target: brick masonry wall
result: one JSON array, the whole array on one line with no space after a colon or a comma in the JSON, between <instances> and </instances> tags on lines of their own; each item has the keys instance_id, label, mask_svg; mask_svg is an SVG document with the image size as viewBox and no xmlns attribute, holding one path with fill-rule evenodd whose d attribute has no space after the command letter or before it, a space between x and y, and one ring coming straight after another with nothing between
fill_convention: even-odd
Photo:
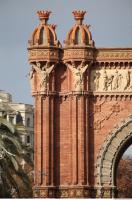
<instances>
[{"instance_id":1,"label":"brick masonry wall","mask_svg":"<svg viewBox=\"0 0 132 200\"><path fill-rule=\"evenodd\" d=\"M55 101L55 112L54 116L55 122L54 134L55 144L55 172L54 170L55 177L55 181L56 185L62 185L69 184L71 180L71 141L70 122L70 105L69 101L59 102L62 101L57 98Z\"/></svg>"},{"instance_id":2,"label":"brick masonry wall","mask_svg":"<svg viewBox=\"0 0 132 200\"><path fill-rule=\"evenodd\" d=\"M107 98L103 97L102 99L96 98L91 98L90 103L90 130L89 134L90 142L90 166L91 170L90 174L90 181L92 185L95 183L95 180L93 179L94 175L94 166L96 162L99 151L99 150L104 142L106 138L106 137L109 133L109 132L113 130L115 126L123 120L127 118L132 112L131 100L130 97L124 98L125 97L120 98L119 96L116 100L113 96L112 98L108 97Z\"/></svg>"},{"instance_id":3,"label":"brick masonry wall","mask_svg":"<svg viewBox=\"0 0 132 200\"><path fill-rule=\"evenodd\" d=\"M91 95L93 94L80 96L74 95L63 97L63 93L68 92L72 90L72 85L73 79L72 75L65 65L60 64L54 69L50 77L49 86L50 91L62 92L58 96L51 95L45 97L42 95L35 96L35 169L35 184L45 186L66 186L70 185L74 186L81 185L88 185L92 186L96 185L94 175L97 156L102 145L110 131L122 120L128 117L132 113L131 100L129 96L125 97L123 95L117 97L108 95L104 95L100 97ZM84 82L84 87L86 90L88 78L85 73ZM39 84L39 80L35 83Z\"/></svg>"}]
</instances>

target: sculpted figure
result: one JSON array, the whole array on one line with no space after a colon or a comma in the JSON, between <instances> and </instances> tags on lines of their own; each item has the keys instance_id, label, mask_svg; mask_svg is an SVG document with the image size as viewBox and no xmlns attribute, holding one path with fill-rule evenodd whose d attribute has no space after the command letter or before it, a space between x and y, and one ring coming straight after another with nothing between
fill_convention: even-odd
<instances>
[{"instance_id":1,"label":"sculpted figure","mask_svg":"<svg viewBox=\"0 0 132 200\"><path fill-rule=\"evenodd\" d=\"M124 90L128 89L128 88L130 84L130 72L128 70L125 75L126 83L124 89Z\"/></svg>"},{"instance_id":2,"label":"sculpted figure","mask_svg":"<svg viewBox=\"0 0 132 200\"><path fill-rule=\"evenodd\" d=\"M103 77L103 90L106 91L107 91L108 87L107 89L108 76L107 75L106 70L104 70L103 75L102 79Z\"/></svg>"},{"instance_id":3,"label":"sculpted figure","mask_svg":"<svg viewBox=\"0 0 132 200\"><path fill-rule=\"evenodd\" d=\"M122 82L122 78L123 78L121 74L120 75L116 69L115 75L114 73L113 84L113 89L116 90L120 89L121 87Z\"/></svg>"},{"instance_id":4,"label":"sculpted figure","mask_svg":"<svg viewBox=\"0 0 132 200\"><path fill-rule=\"evenodd\" d=\"M102 77L103 79L103 90L105 91L112 90L112 86L114 75L110 75L108 76L106 72L106 70L104 70L103 73Z\"/></svg>"},{"instance_id":5,"label":"sculpted figure","mask_svg":"<svg viewBox=\"0 0 132 200\"><path fill-rule=\"evenodd\" d=\"M121 89L122 85L122 81L123 77L120 73L119 75L118 85L118 89Z\"/></svg>"},{"instance_id":6,"label":"sculpted figure","mask_svg":"<svg viewBox=\"0 0 132 200\"><path fill-rule=\"evenodd\" d=\"M112 90L112 87L114 75L110 75L107 80L107 91L108 89Z\"/></svg>"},{"instance_id":7,"label":"sculpted figure","mask_svg":"<svg viewBox=\"0 0 132 200\"><path fill-rule=\"evenodd\" d=\"M113 89L116 90L118 89L119 85L119 75L117 69L114 75L113 82Z\"/></svg>"},{"instance_id":8,"label":"sculpted figure","mask_svg":"<svg viewBox=\"0 0 132 200\"><path fill-rule=\"evenodd\" d=\"M82 91L83 87L82 89L83 83L83 75L88 67L89 66L84 64L86 63L83 61L81 63L78 67L77 69L75 65L75 64L72 60L72 64L65 63L67 66L71 71L73 75L74 83L73 82L74 86L74 90L77 91Z\"/></svg>"},{"instance_id":9,"label":"sculpted figure","mask_svg":"<svg viewBox=\"0 0 132 200\"><path fill-rule=\"evenodd\" d=\"M132 89L132 70L130 73L130 82L129 89Z\"/></svg>"},{"instance_id":10,"label":"sculpted figure","mask_svg":"<svg viewBox=\"0 0 132 200\"><path fill-rule=\"evenodd\" d=\"M31 69L29 73L29 76L31 88L32 92L34 89L34 72L35 74L34 66L36 65L32 64Z\"/></svg>"},{"instance_id":11,"label":"sculpted figure","mask_svg":"<svg viewBox=\"0 0 132 200\"><path fill-rule=\"evenodd\" d=\"M43 68L40 68L41 66L39 62L36 63L37 66L34 66L34 68L37 72L39 74L40 82L40 88L42 91L46 91L47 90L47 86L49 82L49 75L53 69L55 65L53 64L51 67L49 62L45 63L47 64L41 67Z\"/></svg>"},{"instance_id":12,"label":"sculpted figure","mask_svg":"<svg viewBox=\"0 0 132 200\"><path fill-rule=\"evenodd\" d=\"M93 78L94 84L94 90L96 90L96 92L99 88L99 84L100 74L97 70L97 72L95 72L95 74Z\"/></svg>"}]
</instances>

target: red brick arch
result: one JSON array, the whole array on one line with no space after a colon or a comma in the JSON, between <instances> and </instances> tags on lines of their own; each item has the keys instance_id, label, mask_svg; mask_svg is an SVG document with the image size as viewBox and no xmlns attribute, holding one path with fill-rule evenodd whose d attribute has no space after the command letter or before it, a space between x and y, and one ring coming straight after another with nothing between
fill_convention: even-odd
<instances>
[{"instance_id":1,"label":"red brick arch","mask_svg":"<svg viewBox=\"0 0 132 200\"><path fill-rule=\"evenodd\" d=\"M101 148L99 154L97 158L96 171L97 184L101 192L101 188L102 190L104 186L105 187L111 188L111 192L110 196L113 197L115 193L112 194L112 189L113 191L116 187L115 178L115 171L117 166L117 160L119 160L120 155L122 151L122 150L126 144L130 144L131 141L132 143L132 116L129 116L126 120L122 121L119 125L117 125L115 129L109 134ZM100 195L104 195L101 193L100 193Z\"/></svg>"}]
</instances>

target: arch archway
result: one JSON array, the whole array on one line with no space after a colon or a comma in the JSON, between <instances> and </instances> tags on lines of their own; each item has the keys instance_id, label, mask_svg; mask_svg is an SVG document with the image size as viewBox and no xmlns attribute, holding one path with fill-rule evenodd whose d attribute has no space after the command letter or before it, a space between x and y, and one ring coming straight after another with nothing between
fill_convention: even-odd
<instances>
[{"instance_id":1,"label":"arch archway","mask_svg":"<svg viewBox=\"0 0 132 200\"><path fill-rule=\"evenodd\" d=\"M99 154L97 158L96 171L97 184L98 190L98 195L96 196L105 197L116 197L116 174L116 169L121 156L126 148L127 147L132 143L132 115L127 118L127 119L123 121L118 125L116 126L114 130L109 133L105 141L100 150Z\"/></svg>"}]
</instances>

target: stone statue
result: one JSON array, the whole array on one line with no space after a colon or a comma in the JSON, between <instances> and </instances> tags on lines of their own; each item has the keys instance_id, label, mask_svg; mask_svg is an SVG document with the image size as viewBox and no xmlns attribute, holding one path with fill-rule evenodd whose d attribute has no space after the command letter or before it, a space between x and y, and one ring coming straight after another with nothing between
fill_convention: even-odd
<instances>
[{"instance_id":1,"label":"stone statue","mask_svg":"<svg viewBox=\"0 0 132 200\"><path fill-rule=\"evenodd\" d=\"M82 91L83 89L83 75L87 69L88 67L89 66L84 64L86 63L83 61L81 63L78 67L77 69L73 60L71 63L72 64L65 63L70 70L71 70L73 77L74 81L73 86L74 84L74 91Z\"/></svg>"},{"instance_id":2,"label":"stone statue","mask_svg":"<svg viewBox=\"0 0 132 200\"><path fill-rule=\"evenodd\" d=\"M97 72L95 72L95 74L93 78L94 86L94 90L96 90L96 92L99 88L99 84L100 74L97 70Z\"/></svg>"},{"instance_id":3,"label":"stone statue","mask_svg":"<svg viewBox=\"0 0 132 200\"><path fill-rule=\"evenodd\" d=\"M50 66L50 63L49 62L45 63L47 64L41 67L43 68L40 68L41 66L40 62L37 62L35 66L33 66L35 70L39 75L40 80L40 84L39 87L40 85L40 90L45 91L47 90L47 86L49 82L49 76L55 65L54 64Z\"/></svg>"}]
</instances>

